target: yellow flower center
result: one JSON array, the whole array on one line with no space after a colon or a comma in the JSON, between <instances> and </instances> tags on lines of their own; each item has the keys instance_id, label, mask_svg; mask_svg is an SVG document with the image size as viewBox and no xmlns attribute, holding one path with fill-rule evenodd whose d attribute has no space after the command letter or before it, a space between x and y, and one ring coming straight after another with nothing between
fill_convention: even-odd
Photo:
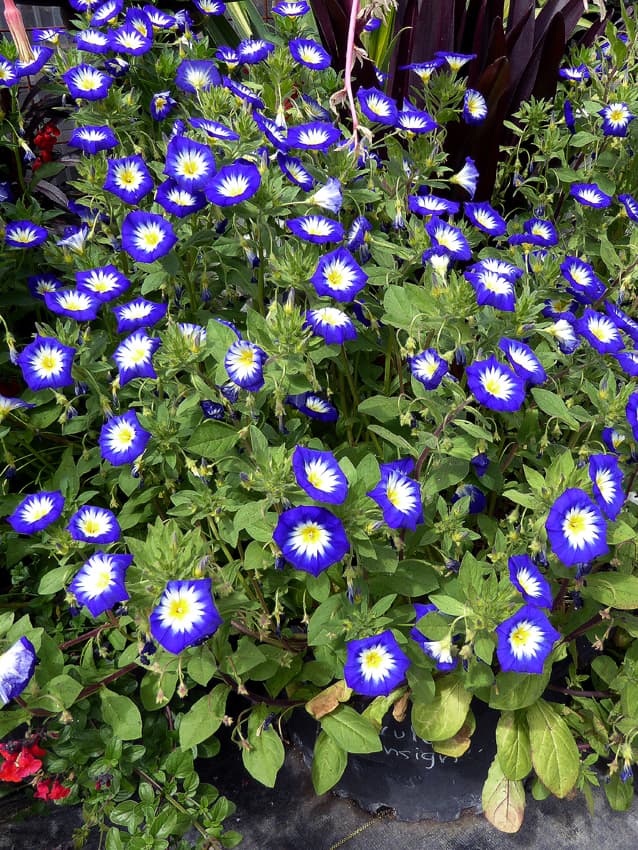
<instances>
[{"instance_id":1,"label":"yellow flower center","mask_svg":"<svg viewBox=\"0 0 638 850\"><path fill-rule=\"evenodd\" d=\"M305 544L314 544L319 541L321 533L320 527L314 524L309 524L301 530L301 538Z\"/></svg>"}]
</instances>

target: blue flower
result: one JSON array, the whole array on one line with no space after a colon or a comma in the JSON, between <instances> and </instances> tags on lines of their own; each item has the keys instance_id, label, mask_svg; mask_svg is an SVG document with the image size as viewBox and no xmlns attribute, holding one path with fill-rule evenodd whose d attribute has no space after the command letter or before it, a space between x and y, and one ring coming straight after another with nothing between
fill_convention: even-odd
<instances>
[{"instance_id":1,"label":"blue flower","mask_svg":"<svg viewBox=\"0 0 638 850\"><path fill-rule=\"evenodd\" d=\"M124 5L124 0L107 0L97 6L90 20L90 26L100 26L111 21L121 13Z\"/></svg>"},{"instance_id":2,"label":"blue flower","mask_svg":"<svg viewBox=\"0 0 638 850\"><path fill-rule=\"evenodd\" d=\"M121 306L114 307L113 311L117 319L117 333L131 332L143 327L150 327L156 324L166 315L167 309L167 304L159 304L140 298L138 298L133 301Z\"/></svg>"},{"instance_id":3,"label":"blue flower","mask_svg":"<svg viewBox=\"0 0 638 850\"><path fill-rule=\"evenodd\" d=\"M102 54L108 52L110 45L109 36L96 29L88 29L79 31L74 37L76 48L79 50L96 54Z\"/></svg>"},{"instance_id":4,"label":"blue flower","mask_svg":"<svg viewBox=\"0 0 638 850\"><path fill-rule=\"evenodd\" d=\"M278 123L265 116L256 109L253 112L253 119L267 140L280 152L286 152L288 149L287 136L287 130L286 126Z\"/></svg>"},{"instance_id":5,"label":"blue flower","mask_svg":"<svg viewBox=\"0 0 638 850\"><path fill-rule=\"evenodd\" d=\"M222 167L210 181L205 188L205 193L208 200L220 206L229 206L237 204L252 197L258 190L261 183L261 175L258 168L254 164L239 161Z\"/></svg>"},{"instance_id":6,"label":"blue flower","mask_svg":"<svg viewBox=\"0 0 638 850\"><path fill-rule=\"evenodd\" d=\"M605 208L611 206L612 198L601 190L595 183L573 183L570 187L570 195L582 205L597 208Z\"/></svg>"},{"instance_id":7,"label":"blue flower","mask_svg":"<svg viewBox=\"0 0 638 850\"><path fill-rule=\"evenodd\" d=\"M348 250L344 248L338 248L321 257L311 280L318 294L330 296L341 302L350 302L365 287L368 276L356 262Z\"/></svg>"},{"instance_id":8,"label":"blue flower","mask_svg":"<svg viewBox=\"0 0 638 850\"><path fill-rule=\"evenodd\" d=\"M59 289L53 292L45 292L44 299L47 307L57 315L69 317L77 321L89 321L95 319L101 304L100 300L87 292L76 290Z\"/></svg>"},{"instance_id":9,"label":"blue flower","mask_svg":"<svg viewBox=\"0 0 638 850\"><path fill-rule=\"evenodd\" d=\"M166 118L177 104L176 100L172 98L169 90L158 92L152 95L149 108L151 116L154 120L159 121Z\"/></svg>"},{"instance_id":10,"label":"blue flower","mask_svg":"<svg viewBox=\"0 0 638 850\"><path fill-rule=\"evenodd\" d=\"M283 0L272 7L272 12L284 17L296 17L301 16L309 12L310 8L306 0Z\"/></svg>"},{"instance_id":11,"label":"blue flower","mask_svg":"<svg viewBox=\"0 0 638 850\"><path fill-rule=\"evenodd\" d=\"M558 244L558 235L555 227L550 221L537 218L532 218L523 223L523 234L515 234L509 237L508 241L510 245L527 244L545 247L550 247Z\"/></svg>"},{"instance_id":12,"label":"blue flower","mask_svg":"<svg viewBox=\"0 0 638 850\"><path fill-rule=\"evenodd\" d=\"M20 75L18 72L14 63L9 61L6 57L0 55L0 88L7 87L11 87L19 81Z\"/></svg>"},{"instance_id":13,"label":"blue flower","mask_svg":"<svg viewBox=\"0 0 638 850\"><path fill-rule=\"evenodd\" d=\"M159 215L140 211L135 211L127 214L122 224L122 249L138 262L150 263L159 258L168 254L178 240L171 225L166 219Z\"/></svg>"},{"instance_id":14,"label":"blue flower","mask_svg":"<svg viewBox=\"0 0 638 850\"><path fill-rule=\"evenodd\" d=\"M606 313L618 328L626 333L630 336L634 343L638 345L638 322L631 317L616 304L605 300L604 306Z\"/></svg>"},{"instance_id":15,"label":"blue flower","mask_svg":"<svg viewBox=\"0 0 638 850\"><path fill-rule=\"evenodd\" d=\"M180 90L191 93L197 93L200 91L206 91L213 87L221 85L221 76L214 63L210 60L193 60L183 59L177 70L175 80L176 85Z\"/></svg>"},{"instance_id":16,"label":"blue flower","mask_svg":"<svg viewBox=\"0 0 638 850\"><path fill-rule=\"evenodd\" d=\"M341 132L330 123L319 121L315 121L291 127L288 133L288 143L291 148L314 150L319 150L325 152L341 138Z\"/></svg>"},{"instance_id":17,"label":"blue flower","mask_svg":"<svg viewBox=\"0 0 638 850\"><path fill-rule=\"evenodd\" d=\"M62 287L63 285L62 281L57 278L53 275L49 273L42 273L28 277L27 282L29 290L34 297L44 300L44 294L47 292L53 292Z\"/></svg>"},{"instance_id":18,"label":"blue flower","mask_svg":"<svg viewBox=\"0 0 638 850\"><path fill-rule=\"evenodd\" d=\"M488 112L487 103L484 96L478 91L473 89L466 89L464 96L462 116L463 120L469 124L479 124L483 122L487 116Z\"/></svg>"},{"instance_id":19,"label":"blue flower","mask_svg":"<svg viewBox=\"0 0 638 850\"><path fill-rule=\"evenodd\" d=\"M444 376L448 371L448 364L438 353L435 349L427 349L412 357L410 357L408 361L412 375L417 380L428 390L434 390L439 386Z\"/></svg>"},{"instance_id":20,"label":"blue flower","mask_svg":"<svg viewBox=\"0 0 638 850\"><path fill-rule=\"evenodd\" d=\"M71 68L63 74L62 78L66 84L72 97L95 101L105 98L113 82L114 78L87 64L81 64Z\"/></svg>"},{"instance_id":21,"label":"blue flower","mask_svg":"<svg viewBox=\"0 0 638 850\"><path fill-rule=\"evenodd\" d=\"M579 345L579 341L574 329L572 321L566 318L558 318L551 327L547 328L547 332L557 340L560 350L565 354L572 354Z\"/></svg>"},{"instance_id":22,"label":"blue flower","mask_svg":"<svg viewBox=\"0 0 638 850\"><path fill-rule=\"evenodd\" d=\"M570 487L553 504L545 524L548 537L552 550L565 565L570 566L583 562L588 562L608 552L606 541L606 522L600 510L583 490Z\"/></svg>"},{"instance_id":23,"label":"blue flower","mask_svg":"<svg viewBox=\"0 0 638 850\"><path fill-rule=\"evenodd\" d=\"M322 307L307 311L305 325L310 327L315 335L322 337L327 344L342 344L357 337L357 332L353 322L344 312L334 307Z\"/></svg>"},{"instance_id":24,"label":"blue flower","mask_svg":"<svg viewBox=\"0 0 638 850\"><path fill-rule=\"evenodd\" d=\"M324 508L309 506L301 506L286 510L279 516L277 525L273 533L273 538L281 550L285 558L297 569L308 572L315 576L342 560L351 548L340 519Z\"/></svg>"},{"instance_id":25,"label":"blue flower","mask_svg":"<svg viewBox=\"0 0 638 850\"><path fill-rule=\"evenodd\" d=\"M28 248L35 247L43 243L48 238L48 232L45 227L41 227L28 220L21 220L8 222L5 229L5 242L8 246L16 248Z\"/></svg>"},{"instance_id":26,"label":"blue flower","mask_svg":"<svg viewBox=\"0 0 638 850\"><path fill-rule=\"evenodd\" d=\"M564 67L559 70L559 76L571 82L580 82L590 78L590 74L586 65L582 64L576 67Z\"/></svg>"},{"instance_id":27,"label":"blue flower","mask_svg":"<svg viewBox=\"0 0 638 850\"><path fill-rule=\"evenodd\" d=\"M505 220L487 202L481 203L472 203L466 202L464 205L464 212L468 219L477 227L492 236L500 236L506 234L507 226Z\"/></svg>"},{"instance_id":28,"label":"blue flower","mask_svg":"<svg viewBox=\"0 0 638 850\"><path fill-rule=\"evenodd\" d=\"M229 347L224 360L224 365L231 380L239 386L251 392L256 392L264 386L263 365L268 356L264 350L247 340L238 339Z\"/></svg>"},{"instance_id":29,"label":"blue flower","mask_svg":"<svg viewBox=\"0 0 638 850\"><path fill-rule=\"evenodd\" d=\"M455 669L458 664L458 657L452 654L452 644L451 639L431 640L422 633L416 625L410 632L410 637L420 646L424 653L434 660L438 670L447 672ZM438 612L437 606L432 603L428 604L414 603L414 606L417 622L429 613Z\"/></svg>"},{"instance_id":30,"label":"blue flower","mask_svg":"<svg viewBox=\"0 0 638 850\"><path fill-rule=\"evenodd\" d=\"M240 42L237 48L237 54L240 62L247 64L256 64L267 58L275 50L275 45L271 42L261 39L252 39L248 38Z\"/></svg>"},{"instance_id":31,"label":"blue flower","mask_svg":"<svg viewBox=\"0 0 638 850\"><path fill-rule=\"evenodd\" d=\"M509 558L508 563L510 580L515 588L521 593L525 602L541 608L551 608L553 603L552 591L549 583L528 555L517 555Z\"/></svg>"},{"instance_id":32,"label":"blue flower","mask_svg":"<svg viewBox=\"0 0 638 850\"><path fill-rule=\"evenodd\" d=\"M474 198L479 178L479 173L472 158L466 156L465 164L459 172L449 178L449 182L462 187L467 191L471 198Z\"/></svg>"},{"instance_id":33,"label":"blue flower","mask_svg":"<svg viewBox=\"0 0 638 850\"><path fill-rule=\"evenodd\" d=\"M363 216L358 216L353 222L347 234L346 241L346 247L351 251L362 248L365 244L366 238L366 234L372 230L372 224Z\"/></svg>"},{"instance_id":34,"label":"blue flower","mask_svg":"<svg viewBox=\"0 0 638 850\"><path fill-rule=\"evenodd\" d=\"M341 209L343 197L340 180L330 177L326 183L313 193L309 200L310 202L330 211L337 214Z\"/></svg>"},{"instance_id":35,"label":"blue flower","mask_svg":"<svg viewBox=\"0 0 638 850\"><path fill-rule=\"evenodd\" d=\"M460 210L460 204L431 194L408 195L408 207L410 211L420 215L433 216L437 216L447 214L454 215Z\"/></svg>"},{"instance_id":36,"label":"blue flower","mask_svg":"<svg viewBox=\"0 0 638 850\"><path fill-rule=\"evenodd\" d=\"M488 456L485 452L481 452L470 459L470 462L478 478L482 478L485 474L490 464L490 460Z\"/></svg>"},{"instance_id":37,"label":"blue flower","mask_svg":"<svg viewBox=\"0 0 638 850\"><path fill-rule=\"evenodd\" d=\"M200 400L200 407L205 418L213 420L221 420L225 418L225 409L223 404L209 400Z\"/></svg>"},{"instance_id":38,"label":"blue flower","mask_svg":"<svg viewBox=\"0 0 638 850\"><path fill-rule=\"evenodd\" d=\"M311 418L326 422L335 422L338 418L338 412L334 406L328 401L315 393L309 392L305 392L300 394L286 396L285 403Z\"/></svg>"},{"instance_id":39,"label":"blue flower","mask_svg":"<svg viewBox=\"0 0 638 850\"><path fill-rule=\"evenodd\" d=\"M632 377L638 377L638 351L631 351L627 352L622 352L614 355L619 364L626 374Z\"/></svg>"},{"instance_id":40,"label":"blue flower","mask_svg":"<svg viewBox=\"0 0 638 850\"><path fill-rule=\"evenodd\" d=\"M472 253L468 242L461 230L433 216L426 224L425 228L434 246L444 247L451 259L456 260L471 260Z\"/></svg>"},{"instance_id":41,"label":"blue flower","mask_svg":"<svg viewBox=\"0 0 638 850\"><path fill-rule=\"evenodd\" d=\"M603 428L601 435L601 438L606 447L617 455L619 448L625 440L625 436L621 434L611 427Z\"/></svg>"},{"instance_id":42,"label":"blue flower","mask_svg":"<svg viewBox=\"0 0 638 850\"><path fill-rule=\"evenodd\" d=\"M313 177L304 167L300 159L280 152L277 156L277 162L283 174L292 182L307 192L313 188L315 181Z\"/></svg>"},{"instance_id":43,"label":"blue flower","mask_svg":"<svg viewBox=\"0 0 638 850\"><path fill-rule=\"evenodd\" d=\"M633 221L638 223L638 201L628 194L618 195L618 199L623 205L627 216Z\"/></svg>"},{"instance_id":44,"label":"blue flower","mask_svg":"<svg viewBox=\"0 0 638 850\"><path fill-rule=\"evenodd\" d=\"M459 71L461 67L468 62L476 58L476 54L465 54L443 51L436 51L435 54L436 58L444 60L452 71Z\"/></svg>"},{"instance_id":45,"label":"blue flower","mask_svg":"<svg viewBox=\"0 0 638 850\"><path fill-rule=\"evenodd\" d=\"M629 397L626 407L626 416L628 423L632 429L633 436L636 441L638 441L638 392L634 392Z\"/></svg>"},{"instance_id":46,"label":"blue flower","mask_svg":"<svg viewBox=\"0 0 638 850\"><path fill-rule=\"evenodd\" d=\"M370 88L359 88L357 95L362 111L366 117L375 122L390 126L396 126L398 119L398 109L395 101L377 88L372 87Z\"/></svg>"},{"instance_id":47,"label":"blue flower","mask_svg":"<svg viewBox=\"0 0 638 850\"><path fill-rule=\"evenodd\" d=\"M220 15L224 14L226 10L226 6L224 2L220 2L220 0L193 0L193 1L200 12L205 15Z\"/></svg>"},{"instance_id":48,"label":"blue flower","mask_svg":"<svg viewBox=\"0 0 638 850\"><path fill-rule=\"evenodd\" d=\"M469 497L469 502L467 510L469 514L475 514L482 513L485 509L487 504L485 495L481 489L475 485L471 484L463 484L458 487L451 498L451 503L454 504L463 498Z\"/></svg>"},{"instance_id":49,"label":"blue flower","mask_svg":"<svg viewBox=\"0 0 638 850\"><path fill-rule=\"evenodd\" d=\"M505 354L511 366L517 375L531 384L542 384L547 378L544 368L530 347L522 342L505 337L499 341L499 347Z\"/></svg>"},{"instance_id":50,"label":"blue flower","mask_svg":"<svg viewBox=\"0 0 638 850\"><path fill-rule=\"evenodd\" d=\"M615 102L607 105L597 113L603 117L602 131L605 136L626 137L630 122L637 117L631 113L627 104L622 102Z\"/></svg>"},{"instance_id":51,"label":"blue flower","mask_svg":"<svg viewBox=\"0 0 638 850\"><path fill-rule=\"evenodd\" d=\"M401 649L390 629L371 637L348 641L346 646L347 656L344 671L345 684L357 693L372 697L389 695L393 690L405 681L406 673L411 663Z\"/></svg>"},{"instance_id":52,"label":"blue flower","mask_svg":"<svg viewBox=\"0 0 638 850\"><path fill-rule=\"evenodd\" d=\"M569 285L568 292L581 303L591 303L599 299L605 293L605 286L595 273L592 266L588 263L575 256L566 256L560 267L561 273Z\"/></svg>"},{"instance_id":53,"label":"blue flower","mask_svg":"<svg viewBox=\"0 0 638 850\"><path fill-rule=\"evenodd\" d=\"M289 41L289 49L292 56L295 61L313 70L323 70L329 67L331 63L331 58L329 53L318 43L311 39L296 38Z\"/></svg>"},{"instance_id":54,"label":"blue flower","mask_svg":"<svg viewBox=\"0 0 638 850\"><path fill-rule=\"evenodd\" d=\"M415 108L406 98L403 108L398 114L396 125L400 129L412 134L424 134L432 131L438 128L438 124L429 113Z\"/></svg>"},{"instance_id":55,"label":"blue flower","mask_svg":"<svg viewBox=\"0 0 638 850\"><path fill-rule=\"evenodd\" d=\"M598 505L610 520L615 521L625 501L625 495L623 489L623 473L615 455L601 454L590 455L589 466L589 473L592 484L593 494Z\"/></svg>"},{"instance_id":56,"label":"blue flower","mask_svg":"<svg viewBox=\"0 0 638 850\"><path fill-rule=\"evenodd\" d=\"M521 673L542 674L545 661L550 654L556 641L562 636L554 629L546 615L539 609L531 605L525 605L515 614L496 627L496 633L498 638L497 655L502 670Z\"/></svg>"},{"instance_id":57,"label":"blue flower","mask_svg":"<svg viewBox=\"0 0 638 850\"><path fill-rule=\"evenodd\" d=\"M497 361L492 355L488 360L475 361L466 368L468 387L479 403L490 409L505 412L513 412L519 410L525 400L525 385L523 380L508 368Z\"/></svg>"},{"instance_id":58,"label":"blue flower","mask_svg":"<svg viewBox=\"0 0 638 850\"><path fill-rule=\"evenodd\" d=\"M133 560L133 556L128 554L109 554L99 551L90 557L76 574L68 588L68 592L74 595L79 605L85 605L93 617L97 617L120 602L124 602L130 598L125 585L125 578L126 572Z\"/></svg>"},{"instance_id":59,"label":"blue flower","mask_svg":"<svg viewBox=\"0 0 638 850\"><path fill-rule=\"evenodd\" d=\"M75 349L64 345L54 338L37 336L35 340L24 348L18 357L18 364L22 370L25 381L31 390L36 391L47 388L55 389L67 386L73 383L72 368Z\"/></svg>"},{"instance_id":60,"label":"blue flower","mask_svg":"<svg viewBox=\"0 0 638 850\"><path fill-rule=\"evenodd\" d=\"M227 141L239 141L240 135L223 124L208 118L189 118L189 122L192 127L196 129L200 129L206 132L209 137Z\"/></svg>"},{"instance_id":61,"label":"blue flower","mask_svg":"<svg viewBox=\"0 0 638 850\"><path fill-rule=\"evenodd\" d=\"M33 645L26 637L22 636L6 651L0 657L0 705L4 706L11 700L18 696L24 691L33 675L37 661L36 651Z\"/></svg>"},{"instance_id":62,"label":"blue flower","mask_svg":"<svg viewBox=\"0 0 638 850\"><path fill-rule=\"evenodd\" d=\"M88 293L101 302L108 302L118 297L130 287L130 280L126 277L113 265L109 265L83 271L76 272L76 283L78 291Z\"/></svg>"},{"instance_id":63,"label":"blue flower","mask_svg":"<svg viewBox=\"0 0 638 850\"><path fill-rule=\"evenodd\" d=\"M567 98L564 102L563 109L565 123L571 135L575 134L576 130L575 118L572 106L570 101Z\"/></svg>"},{"instance_id":64,"label":"blue flower","mask_svg":"<svg viewBox=\"0 0 638 850\"><path fill-rule=\"evenodd\" d=\"M35 404L26 402L21 399L8 397L0 394L0 422L10 413L14 410L34 408Z\"/></svg>"},{"instance_id":65,"label":"blue flower","mask_svg":"<svg viewBox=\"0 0 638 850\"><path fill-rule=\"evenodd\" d=\"M137 155L118 159L107 159L107 177L102 187L127 203L135 205L153 189L154 183L142 156Z\"/></svg>"},{"instance_id":66,"label":"blue flower","mask_svg":"<svg viewBox=\"0 0 638 850\"><path fill-rule=\"evenodd\" d=\"M129 411L120 416L114 416L103 425L98 440L101 452L101 456L115 466L133 462L143 452L151 437L150 433L141 426L134 411Z\"/></svg>"},{"instance_id":67,"label":"blue flower","mask_svg":"<svg viewBox=\"0 0 638 850\"><path fill-rule=\"evenodd\" d=\"M222 619L217 610L212 597L212 582L210 578L169 581L149 619L151 635L162 647L173 654L179 654L186 648L214 634L222 623Z\"/></svg>"},{"instance_id":68,"label":"blue flower","mask_svg":"<svg viewBox=\"0 0 638 850\"><path fill-rule=\"evenodd\" d=\"M292 464L297 484L312 498L321 502L336 504L340 504L345 501L348 489L348 482L336 459L330 451L321 451L297 446L293 452Z\"/></svg>"},{"instance_id":69,"label":"blue flower","mask_svg":"<svg viewBox=\"0 0 638 850\"><path fill-rule=\"evenodd\" d=\"M286 220L287 227L298 237L312 243L321 244L341 241L344 236L343 226L337 221L318 215L307 215L296 218Z\"/></svg>"},{"instance_id":70,"label":"blue flower","mask_svg":"<svg viewBox=\"0 0 638 850\"><path fill-rule=\"evenodd\" d=\"M625 346L622 337L616 325L605 315L591 309L586 309L582 317L576 323L576 329L581 336L585 337L594 348L600 353L614 353L619 351Z\"/></svg>"},{"instance_id":71,"label":"blue flower","mask_svg":"<svg viewBox=\"0 0 638 850\"><path fill-rule=\"evenodd\" d=\"M488 305L504 311L514 312L516 298L513 281L509 278L492 271L482 268L478 271L465 270L464 275L474 288L478 306Z\"/></svg>"},{"instance_id":72,"label":"blue flower","mask_svg":"<svg viewBox=\"0 0 638 850\"><path fill-rule=\"evenodd\" d=\"M76 147L89 154L94 154L102 150L108 150L118 146L118 142L113 132L109 127L105 126L88 126L76 127L72 132L68 142L70 146Z\"/></svg>"},{"instance_id":73,"label":"blue flower","mask_svg":"<svg viewBox=\"0 0 638 850\"><path fill-rule=\"evenodd\" d=\"M194 141L185 136L177 135L170 140L167 147L166 158L164 173L173 179L180 187L189 190L203 189L214 174L216 169L214 157L209 147Z\"/></svg>"},{"instance_id":74,"label":"blue flower","mask_svg":"<svg viewBox=\"0 0 638 850\"><path fill-rule=\"evenodd\" d=\"M113 355L113 359L118 367L120 386L124 386L131 380L138 377L155 379L157 375L154 369L152 359L161 342L159 338L150 338L145 331L140 329L136 331L118 345Z\"/></svg>"},{"instance_id":75,"label":"blue flower","mask_svg":"<svg viewBox=\"0 0 638 850\"><path fill-rule=\"evenodd\" d=\"M72 538L77 541L100 544L106 544L116 542L121 537L121 529L115 516L110 510L84 504L70 519L67 529L70 533Z\"/></svg>"},{"instance_id":76,"label":"blue flower","mask_svg":"<svg viewBox=\"0 0 638 850\"><path fill-rule=\"evenodd\" d=\"M420 490L418 482L408 476L414 466L411 460L404 460L380 465L381 479L374 489L368 492L367 496L376 501L382 511L384 520L390 528L406 528L415 531L417 524L424 522L423 509Z\"/></svg>"},{"instance_id":77,"label":"blue flower","mask_svg":"<svg viewBox=\"0 0 638 850\"><path fill-rule=\"evenodd\" d=\"M242 101L251 105L256 109L263 109L265 105L263 99L256 94L252 89L242 83L235 81L225 75L222 79L224 86L238 98Z\"/></svg>"},{"instance_id":78,"label":"blue flower","mask_svg":"<svg viewBox=\"0 0 638 850\"><path fill-rule=\"evenodd\" d=\"M157 187L155 199L167 212L180 218L183 218L204 208L207 204L207 200L203 191L195 191L182 187L173 179L169 178Z\"/></svg>"},{"instance_id":79,"label":"blue flower","mask_svg":"<svg viewBox=\"0 0 638 850\"><path fill-rule=\"evenodd\" d=\"M236 50L226 45L222 45L215 51L215 58L226 65L229 70L235 68L239 63L239 58Z\"/></svg>"},{"instance_id":80,"label":"blue flower","mask_svg":"<svg viewBox=\"0 0 638 850\"><path fill-rule=\"evenodd\" d=\"M51 48L44 45L31 45L31 51L33 58L25 61L17 59L15 63L15 69L19 77L26 77L38 74L53 56L55 51Z\"/></svg>"},{"instance_id":81,"label":"blue flower","mask_svg":"<svg viewBox=\"0 0 638 850\"><path fill-rule=\"evenodd\" d=\"M42 530L54 522L61 516L64 506L65 499L60 491L44 491L39 493L26 496L11 515L7 517L7 521L17 533L31 534Z\"/></svg>"}]
</instances>

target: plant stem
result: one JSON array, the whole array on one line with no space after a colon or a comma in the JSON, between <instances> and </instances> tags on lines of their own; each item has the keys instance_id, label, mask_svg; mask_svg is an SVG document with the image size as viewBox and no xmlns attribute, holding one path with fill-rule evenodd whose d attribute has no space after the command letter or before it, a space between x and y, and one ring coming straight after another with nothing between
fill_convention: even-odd
<instances>
[{"instance_id":1,"label":"plant stem","mask_svg":"<svg viewBox=\"0 0 638 850\"><path fill-rule=\"evenodd\" d=\"M449 423L470 403L471 397L464 400L448 414L444 418L433 434L434 438L439 438ZM417 481L419 479L425 461L433 449L427 445L423 450L416 463L414 476Z\"/></svg>"},{"instance_id":2,"label":"plant stem","mask_svg":"<svg viewBox=\"0 0 638 850\"><path fill-rule=\"evenodd\" d=\"M351 5L347 40L346 55L344 77L344 87L346 94L352 122L353 142L353 152L356 156L358 145L358 129L359 125L352 87L352 71L354 59L354 45L356 30L356 24L360 6L360 0L351 0Z\"/></svg>"}]
</instances>

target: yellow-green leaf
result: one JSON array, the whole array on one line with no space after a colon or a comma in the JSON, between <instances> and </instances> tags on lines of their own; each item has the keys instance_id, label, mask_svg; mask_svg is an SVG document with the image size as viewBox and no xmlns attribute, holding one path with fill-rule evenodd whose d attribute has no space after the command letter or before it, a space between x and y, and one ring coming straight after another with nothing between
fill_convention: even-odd
<instances>
[{"instance_id":1,"label":"yellow-green leaf","mask_svg":"<svg viewBox=\"0 0 638 850\"><path fill-rule=\"evenodd\" d=\"M526 712L529 730L532 762L535 771L541 781L556 797L563 798L573 789L578 778L580 761L578 749L572 734L566 722L549 703L541 700L529 707Z\"/></svg>"},{"instance_id":2,"label":"yellow-green leaf","mask_svg":"<svg viewBox=\"0 0 638 850\"><path fill-rule=\"evenodd\" d=\"M325 732L321 732L316 741L314 750L312 768L312 780L316 794L323 794L332 788L340 779L347 765L347 753L331 738Z\"/></svg>"},{"instance_id":3,"label":"yellow-green leaf","mask_svg":"<svg viewBox=\"0 0 638 850\"><path fill-rule=\"evenodd\" d=\"M609 572L596 574L588 576L586 585L582 589L583 596L592 598L606 606L612 607L623 610L632 610L638 608L638 577L630 575Z\"/></svg>"},{"instance_id":4,"label":"yellow-green leaf","mask_svg":"<svg viewBox=\"0 0 638 850\"><path fill-rule=\"evenodd\" d=\"M501 714L496 730L497 758L501 769L505 777L510 780L522 780L528 775L532 768L530 740L526 722L524 716L516 712L506 711Z\"/></svg>"},{"instance_id":5,"label":"yellow-green leaf","mask_svg":"<svg viewBox=\"0 0 638 850\"><path fill-rule=\"evenodd\" d=\"M424 740L433 741L441 741L451 738L461 729L467 716L472 696L465 688L463 682L458 676L448 675L437 680L434 700L426 704L415 702L412 708L412 724L416 734Z\"/></svg>"},{"instance_id":6,"label":"yellow-green leaf","mask_svg":"<svg viewBox=\"0 0 638 850\"><path fill-rule=\"evenodd\" d=\"M525 794L522 782L515 780L508 780L504 775L496 758L495 758L490 768L482 793L482 804L485 816L490 823L502 832L509 833L517 833L523 823L525 807Z\"/></svg>"}]
</instances>

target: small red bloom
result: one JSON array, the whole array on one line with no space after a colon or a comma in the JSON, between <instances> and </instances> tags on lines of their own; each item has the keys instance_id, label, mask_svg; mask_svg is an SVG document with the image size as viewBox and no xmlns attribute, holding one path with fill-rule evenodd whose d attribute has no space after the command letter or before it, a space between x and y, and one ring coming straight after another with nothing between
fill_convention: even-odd
<instances>
[{"instance_id":1,"label":"small red bloom","mask_svg":"<svg viewBox=\"0 0 638 850\"><path fill-rule=\"evenodd\" d=\"M11 753L6 748L2 748L2 754L6 759L0 767L0 780L10 782L19 782L28 776L35 774L42 766L42 761L34 757L28 748L25 747L16 753Z\"/></svg>"}]
</instances>

